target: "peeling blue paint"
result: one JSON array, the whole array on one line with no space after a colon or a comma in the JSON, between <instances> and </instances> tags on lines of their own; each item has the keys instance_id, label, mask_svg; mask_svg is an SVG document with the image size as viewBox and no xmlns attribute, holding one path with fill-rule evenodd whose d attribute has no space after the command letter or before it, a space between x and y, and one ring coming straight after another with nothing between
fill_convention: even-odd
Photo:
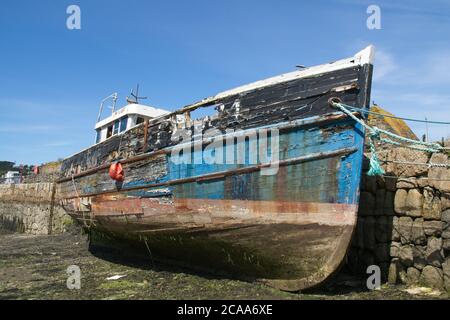
<instances>
[{"instance_id":1,"label":"peeling blue paint","mask_svg":"<svg viewBox=\"0 0 450 320\"><path fill-rule=\"evenodd\" d=\"M333 151L351 147L357 147L358 151L343 157L337 157L317 160L280 167L278 173L272 176L263 176L258 171L239 175L229 176L207 181L182 183L169 187L175 198L220 199L296 201L352 204L357 203L359 194L359 185L362 165L364 137L363 128L356 124L350 118L323 125L319 127L312 122L308 127L295 127L285 131L281 131L279 137L279 160L286 160L315 153ZM126 183L126 187L147 185L175 180L201 176L208 174L256 165L249 160L250 143L247 138L245 142L234 141L233 146L235 153L242 144L246 155L244 164L208 164L204 162L200 164L175 164L171 159L171 155L167 154L167 175L153 181L138 180ZM144 191L132 191L129 195L144 197L152 197L152 193ZM191 160L204 156L204 149L192 152ZM224 148L223 163L226 158L226 148ZM155 198L162 195L154 194Z\"/></svg>"}]
</instances>

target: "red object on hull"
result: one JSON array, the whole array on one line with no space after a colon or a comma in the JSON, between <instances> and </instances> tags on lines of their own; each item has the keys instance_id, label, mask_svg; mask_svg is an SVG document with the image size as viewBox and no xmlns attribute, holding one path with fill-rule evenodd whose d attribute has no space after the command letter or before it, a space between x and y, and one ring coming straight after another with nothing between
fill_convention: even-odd
<instances>
[{"instance_id":1,"label":"red object on hull","mask_svg":"<svg viewBox=\"0 0 450 320\"><path fill-rule=\"evenodd\" d=\"M123 168L120 162L117 162L110 165L109 174L110 176L113 180L121 182L124 181L124 173Z\"/></svg>"}]
</instances>

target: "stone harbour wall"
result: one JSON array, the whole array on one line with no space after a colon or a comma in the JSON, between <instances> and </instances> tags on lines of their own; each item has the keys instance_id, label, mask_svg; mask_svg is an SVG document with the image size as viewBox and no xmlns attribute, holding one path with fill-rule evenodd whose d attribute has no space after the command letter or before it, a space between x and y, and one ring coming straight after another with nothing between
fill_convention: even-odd
<instances>
[{"instance_id":1,"label":"stone harbour wall","mask_svg":"<svg viewBox=\"0 0 450 320\"><path fill-rule=\"evenodd\" d=\"M357 226L348 258L348 267L354 272L365 273L368 265L379 265L383 280L392 284L421 285L437 289L450 291L450 168L433 167L422 164L450 164L449 156L442 154L435 154L431 156L423 152L400 148L383 151L379 156L384 162L385 175L376 177L363 175Z\"/></svg>"},{"instance_id":2,"label":"stone harbour wall","mask_svg":"<svg viewBox=\"0 0 450 320\"><path fill-rule=\"evenodd\" d=\"M32 173L28 175L23 177L23 183L29 184L32 183L45 183L55 181L59 178L60 174L60 171L62 162L57 161L59 162L51 162L44 164L40 165L38 168L38 174Z\"/></svg>"},{"instance_id":3,"label":"stone harbour wall","mask_svg":"<svg viewBox=\"0 0 450 320\"><path fill-rule=\"evenodd\" d=\"M55 199L54 183L31 183L29 184L22 184L0 185L0 227L14 231L35 234L48 234L65 232L71 225L72 221Z\"/></svg>"}]
</instances>

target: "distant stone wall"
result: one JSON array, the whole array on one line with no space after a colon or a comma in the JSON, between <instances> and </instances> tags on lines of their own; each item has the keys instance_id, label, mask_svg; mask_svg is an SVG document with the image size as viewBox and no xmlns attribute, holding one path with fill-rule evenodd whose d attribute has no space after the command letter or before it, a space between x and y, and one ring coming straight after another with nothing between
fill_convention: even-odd
<instances>
[{"instance_id":1,"label":"distant stone wall","mask_svg":"<svg viewBox=\"0 0 450 320\"><path fill-rule=\"evenodd\" d=\"M24 177L23 179L23 183L43 183L56 181L60 176L60 171L62 162L51 162L42 165L38 167L39 172L36 174L33 173Z\"/></svg>"},{"instance_id":2,"label":"distant stone wall","mask_svg":"<svg viewBox=\"0 0 450 320\"><path fill-rule=\"evenodd\" d=\"M450 163L449 157L443 154L435 154L431 157L425 153L408 149L398 148L391 150L387 150L380 154L380 158L387 161L384 166L386 177L372 177L364 175L362 181L358 224L348 258L348 267L355 272L365 272L367 266L374 264L380 266L384 280L392 284L417 284L450 291L450 169L430 167L423 165L408 165L395 162L434 163Z\"/></svg>"},{"instance_id":3,"label":"distant stone wall","mask_svg":"<svg viewBox=\"0 0 450 320\"><path fill-rule=\"evenodd\" d=\"M67 215L62 207L56 202L53 187L54 183L29 183L31 184L0 185L0 226L4 228L16 231L33 234L48 234L65 232L72 222L71 218Z\"/></svg>"}]
</instances>

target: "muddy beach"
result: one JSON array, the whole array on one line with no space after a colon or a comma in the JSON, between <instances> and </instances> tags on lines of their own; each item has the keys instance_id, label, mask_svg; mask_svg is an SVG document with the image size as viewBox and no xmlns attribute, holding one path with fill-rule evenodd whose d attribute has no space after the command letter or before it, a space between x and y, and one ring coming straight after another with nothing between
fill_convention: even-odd
<instances>
[{"instance_id":1,"label":"muddy beach","mask_svg":"<svg viewBox=\"0 0 450 320\"><path fill-rule=\"evenodd\" d=\"M411 295L401 286L382 286L381 290L370 291L365 288L365 280L341 274L321 288L295 294L284 292L259 284L215 277L209 274L201 274L151 261L109 248L94 246L89 247L87 236L77 232L51 236L38 236L13 233L3 230L0 233L0 299L115 299L281 299L292 299L296 300L315 299L447 299L447 295L438 295L432 292ZM81 288L72 290L67 289L67 268L71 265L78 265L81 271Z\"/></svg>"}]
</instances>

